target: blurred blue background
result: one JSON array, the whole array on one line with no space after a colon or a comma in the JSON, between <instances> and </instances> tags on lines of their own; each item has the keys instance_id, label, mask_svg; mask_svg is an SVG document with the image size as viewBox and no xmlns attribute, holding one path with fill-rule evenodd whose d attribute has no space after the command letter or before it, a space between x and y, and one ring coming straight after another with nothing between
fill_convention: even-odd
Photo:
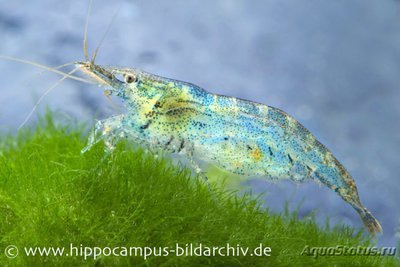
<instances>
[{"instance_id":1,"label":"blurred blue background","mask_svg":"<svg viewBox=\"0 0 400 267\"><path fill-rule=\"evenodd\" d=\"M299 0L232 1L228 0L118 1L95 0L90 18L88 42L91 52L95 49L117 9L121 7L98 55L97 63L102 64L137 67L159 75L192 82L212 92L248 99L281 108L295 117L323 142L344 165L356 180L362 201L382 223L384 234L378 239L381 246L397 246L400 214L399 156L400 142L400 0L339 0L335 1ZM14 0L0 2L0 54L28 59L52 66L83 59L82 43L85 17L88 6L88 1ZM299 185L286 181L278 183L252 183L256 192L267 191L265 198L272 210L282 211L286 200L292 210L301 204L301 214L306 215L316 208L318 221L324 224L327 216L334 222L341 222L360 228L361 223L355 211L334 193L323 187L310 183ZM60 77L47 73L35 74L39 70L26 65L0 60L0 131L14 131L23 120L43 92ZM97 87L73 81L66 81L49 95L39 109L49 106L79 120L90 121L94 118L101 119L115 113Z\"/></svg>"}]
</instances>

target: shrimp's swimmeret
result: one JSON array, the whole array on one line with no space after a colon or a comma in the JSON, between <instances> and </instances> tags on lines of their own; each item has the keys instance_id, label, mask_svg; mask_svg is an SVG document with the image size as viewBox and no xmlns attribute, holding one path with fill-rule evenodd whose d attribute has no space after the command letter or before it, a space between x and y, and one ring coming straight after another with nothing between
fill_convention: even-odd
<instances>
[{"instance_id":1,"label":"shrimp's swimmeret","mask_svg":"<svg viewBox=\"0 0 400 267\"><path fill-rule=\"evenodd\" d=\"M174 153L184 154L190 161L197 172L202 171L194 159L199 159L216 165L232 173L247 176L257 176L282 179L287 178L297 181L311 179L322 183L338 194L357 211L369 232L377 233L382 231L380 224L360 202L355 182L342 165L325 146L320 143L311 133L292 117L281 110L265 105L241 99L209 93L196 85L155 75L137 69L101 66L87 61L75 63L83 72L105 87L107 93L121 98L127 108L127 112L98 122L83 152L89 149L100 140L104 140L108 151L112 151L119 138L128 138L152 148L159 148Z\"/></svg>"}]
</instances>

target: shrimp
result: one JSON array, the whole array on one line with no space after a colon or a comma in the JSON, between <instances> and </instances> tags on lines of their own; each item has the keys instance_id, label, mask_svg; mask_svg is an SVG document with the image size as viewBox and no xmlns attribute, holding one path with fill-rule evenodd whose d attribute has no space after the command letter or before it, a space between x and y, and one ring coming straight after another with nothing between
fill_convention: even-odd
<instances>
[{"instance_id":1,"label":"shrimp","mask_svg":"<svg viewBox=\"0 0 400 267\"><path fill-rule=\"evenodd\" d=\"M343 166L324 145L319 142L308 130L292 117L283 111L273 107L237 98L210 93L196 85L181 81L162 77L134 68L126 68L97 65L92 61L75 63L82 72L102 86L106 87L106 94L119 97L127 108L127 112L104 120L98 121L86 147L81 152L86 152L101 139L105 142L107 152L112 152L120 138L127 138L151 148L155 148L187 156L197 174L202 171L196 160L201 160L215 165L231 173L247 177L260 176L269 179L289 179L300 182L309 179L322 183L338 194L341 198L352 206L358 213L367 230L373 234L380 233L382 229L379 223L365 207L361 204L355 182Z\"/></svg>"}]
</instances>

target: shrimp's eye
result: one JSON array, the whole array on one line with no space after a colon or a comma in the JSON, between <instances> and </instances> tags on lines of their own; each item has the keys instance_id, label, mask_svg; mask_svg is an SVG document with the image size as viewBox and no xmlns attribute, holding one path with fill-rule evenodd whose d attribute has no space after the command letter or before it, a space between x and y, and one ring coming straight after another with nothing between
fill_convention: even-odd
<instances>
[{"instance_id":1,"label":"shrimp's eye","mask_svg":"<svg viewBox=\"0 0 400 267\"><path fill-rule=\"evenodd\" d=\"M137 81L137 77L133 75L129 74L128 74L126 75L125 75L124 79L126 83L132 83Z\"/></svg>"}]
</instances>

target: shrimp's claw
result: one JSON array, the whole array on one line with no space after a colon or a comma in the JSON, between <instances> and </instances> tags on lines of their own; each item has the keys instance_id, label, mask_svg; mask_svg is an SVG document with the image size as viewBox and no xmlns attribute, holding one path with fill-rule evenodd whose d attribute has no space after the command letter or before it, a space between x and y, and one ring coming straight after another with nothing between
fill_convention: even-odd
<instances>
[{"instance_id":1,"label":"shrimp's claw","mask_svg":"<svg viewBox=\"0 0 400 267\"><path fill-rule=\"evenodd\" d=\"M363 209L357 209L358 212L362 220L364 225L371 234L378 234L382 233L382 228L380 224L376 218L365 208L361 208Z\"/></svg>"}]
</instances>

